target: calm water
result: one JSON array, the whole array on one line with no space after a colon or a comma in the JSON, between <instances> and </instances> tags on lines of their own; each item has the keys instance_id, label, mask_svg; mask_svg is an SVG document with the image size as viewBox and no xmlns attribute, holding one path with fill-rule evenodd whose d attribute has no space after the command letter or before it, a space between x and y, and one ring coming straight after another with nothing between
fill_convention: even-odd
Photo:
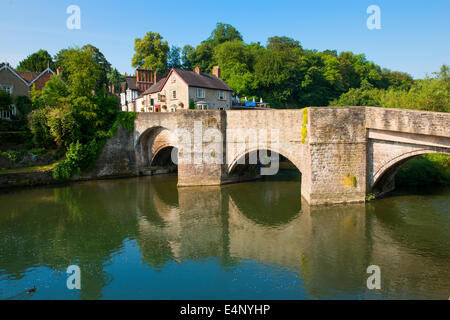
<instances>
[{"instance_id":1,"label":"calm water","mask_svg":"<svg viewBox=\"0 0 450 320\"><path fill-rule=\"evenodd\" d=\"M237 184L220 187L176 188L176 175L78 183L65 186L24 190L0 195L0 299L323 299L366 299L407 298L448 299L450 294L450 188L426 195L395 195L372 203L317 209L312 209L300 199L300 176L287 170L269 180ZM81 268L81 290L68 290L66 268L74 263ZM381 268L381 290L368 290L366 268L373 263ZM38 288L34 294L23 293L34 285Z\"/></svg>"}]
</instances>

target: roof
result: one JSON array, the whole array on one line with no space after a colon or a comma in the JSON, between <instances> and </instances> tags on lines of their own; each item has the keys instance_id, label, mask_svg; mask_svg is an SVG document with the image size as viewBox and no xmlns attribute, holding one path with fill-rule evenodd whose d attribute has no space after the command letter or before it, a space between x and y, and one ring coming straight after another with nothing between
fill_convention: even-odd
<instances>
[{"instance_id":1,"label":"roof","mask_svg":"<svg viewBox=\"0 0 450 320\"><path fill-rule=\"evenodd\" d=\"M128 88L132 90L138 90L137 86L136 85L136 76L127 76L125 80L127 87Z\"/></svg>"},{"instance_id":2,"label":"roof","mask_svg":"<svg viewBox=\"0 0 450 320\"><path fill-rule=\"evenodd\" d=\"M28 87L29 86L32 86L31 85L39 80L39 82L38 86L36 86L38 90L42 89L45 84L50 78L51 74L55 74L54 73L48 66L44 71L40 72L33 72L17 71L11 68L9 65L6 64L0 68L0 70L6 69L10 71L16 76L26 83Z\"/></svg>"},{"instance_id":3,"label":"roof","mask_svg":"<svg viewBox=\"0 0 450 320\"><path fill-rule=\"evenodd\" d=\"M146 90L142 93L144 95L159 92L161 90L162 86L164 83L166 78L163 78L151 86Z\"/></svg>"},{"instance_id":4,"label":"roof","mask_svg":"<svg viewBox=\"0 0 450 320\"><path fill-rule=\"evenodd\" d=\"M34 79L40 75L40 72L31 72L17 71L17 74L21 77L28 82L32 82Z\"/></svg>"},{"instance_id":5,"label":"roof","mask_svg":"<svg viewBox=\"0 0 450 320\"><path fill-rule=\"evenodd\" d=\"M193 71L184 70L180 69L171 69L175 72L190 86L195 87L213 89L228 91L233 91L233 89L226 84L223 80L219 78L214 75L203 73L198 74Z\"/></svg>"}]
</instances>

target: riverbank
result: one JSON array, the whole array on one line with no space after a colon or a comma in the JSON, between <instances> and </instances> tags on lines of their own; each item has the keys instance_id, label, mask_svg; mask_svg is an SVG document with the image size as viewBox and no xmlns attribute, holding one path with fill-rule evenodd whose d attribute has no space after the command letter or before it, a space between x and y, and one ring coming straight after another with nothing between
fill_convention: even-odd
<instances>
[{"instance_id":1,"label":"riverbank","mask_svg":"<svg viewBox=\"0 0 450 320\"><path fill-rule=\"evenodd\" d=\"M49 165L7 170L0 170L0 192L13 189L19 189L29 187L33 187L63 184L74 182L94 180L105 180L112 179L129 178L141 176L151 176L155 175L168 174L176 171L176 168L170 168L154 167L141 170L135 174L131 173L102 176L96 176L85 174L79 175L75 175L69 180L64 181L62 180L57 180L53 178L53 169L57 163Z\"/></svg>"}]
</instances>

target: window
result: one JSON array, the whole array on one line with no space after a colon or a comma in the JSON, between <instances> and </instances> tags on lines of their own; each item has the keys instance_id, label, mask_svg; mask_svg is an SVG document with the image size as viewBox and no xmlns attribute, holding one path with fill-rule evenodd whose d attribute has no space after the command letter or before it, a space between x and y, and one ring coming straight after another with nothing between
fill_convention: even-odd
<instances>
[{"instance_id":1,"label":"window","mask_svg":"<svg viewBox=\"0 0 450 320\"><path fill-rule=\"evenodd\" d=\"M208 105L204 104L198 104L197 107L198 110L208 110Z\"/></svg>"},{"instance_id":2,"label":"window","mask_svg":"<svg viewBox=\"0 0 450 320\"><path fill-rule=\"evenodd\" d=\"M153 106L154 104L154 99L150 99L150 105Z\"/></svg>"},{"instance_id":3,"label":"window","mask_svg":"<svg viewBox=\"0 0 450 320\"><path fill-rule=\"evenodd\" d=\"M172 98L175 99L176 99L176 91L174 91L176 90L172 91Z\"/></svg>"},{"instance_id":4,"label":"window","mask_svg":"<svg viewBox=\"0 0 450 320\"><path fill-rule=\"evenodd\" d=\"M219 100L225 100L225 93L224 91L220 91L219 90L218 95Z\"/></svg>"},{"instance_id":5,"label":"window","mask_svg":"<svg viewBox=\"0 0 450 320\"><path fill-rule=\"evenodd\" d=\"M7 92L7 93L12 94L12 87L10 86L1 86L1 90L2 89Z\"/></svg>"},{"instance_id":6,"label":"window","mask_svg":"<svg viewBox=\"0 0 450 320\"><path fill-rule=\"evenodd\" d=\"M203 88L197 88L196 91L196 96L199 98L204 98L205 96L205 92Z\"/></svg>"}]
</instances>

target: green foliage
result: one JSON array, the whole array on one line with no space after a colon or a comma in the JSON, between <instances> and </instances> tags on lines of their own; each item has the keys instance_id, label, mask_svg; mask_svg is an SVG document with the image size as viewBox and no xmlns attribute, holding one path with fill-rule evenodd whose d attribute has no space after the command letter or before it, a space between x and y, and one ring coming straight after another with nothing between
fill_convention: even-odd
<instances>
[{"instance_id":1,"label":"green foliage","mask_svg":"<svg viewBox=\"0 0 450 320\"><path fill-rule=\"evenodd\" d=\"M114 85L116 91L119 90L120 90L120 86L121 82L125 81L125 76L121 74L120 73L116 68L111 68L108 72L108 81L109 83Z\"/></svg>"},{"instance_id":2,"label":"green foliage","mask_svg":"<svg viewBox=\"0 0 450 320\"><path fill-rule=\"evenodd\" d=\"M11 95L7 92L2 89L0 89L0 110L9 110L13 102L13 99Z\"/></svg>"},{"instance_id":3,"label":"green foliage","mask_svg":"<svg viewBox=\"0 0 450 320\"><path fill-rule=\"evenodd\" d=\"M385 69L366 59L365 55L348 52L338 53L334 50L317 51L304 49L299 41L285 36L275 36L268 39L266 47L256 43L245 44L239 30L228 24L218 23L210 36L195 47L186 44L180 52L180 48L174 46L169 50L169 46L158 33L149 32L143 39L135 39L135 54L131 62L134 67L144 66L164 73L171 67L193 70L197 65L202 72L209 73L215 65L221 66L221 76L238 95L245 96L254 96L261 97L275 107L289 107L300 108L312 106L324 106L351 89L361 88L409 90L415 82L410 75Z\"/></svg>"},{"instance_id":4,"label":"green foliage","mask_svg":"<svg viewBox=\"0 0 450 320\"><path fill-rule=\"evenodd\" d=\"M82 144L78 141L71 144L67 150L66 154L65 159L57 164L53 170L53 175L54 179L59 180L66 180L70 179L75 172L81 175L82 169L90 168L95 161L98 155L99 149L99 144L94 138L90 143L86 144Z\"/></svg>"},{"instance_id":5,"label":"green foliage","mask_svg":"<svg viewBox=\"0 0 450 320\"><path fill-rule=\"evenodd\" d=\"M234 90L238 94L245 95L257 89L258 84L253 73L254 65L254 58L253 53L249 47L239 40L223 42L214 48L214 62L221 67L221 76Z\"/></svg>"},{"instance_id":6,"label":"green foliage","mask_svg":"<svg viewBox=\"0 0 450 320\"><path fill-rule=\"evenodd\" d=\"M75 118L74 112L70 104L65 104L58 108L52 108L46 116L47 120L47 125L50 131L51 136L53 137L54 141L58 147L64 147L64 149L68 147L71 141L74 141L79 135L79 129L78 124Z\"/></svg>"},{"instance_id":7,"label":"green foliage","mask_svg":"<svg viewBox=\"0 0 450 320\"><path fill-rule=\"evenodd\" d=\"M131 133L135 132L134 131L134 122L137 116L137 112L119 112L117 115L116 119L111 127L107 138L110 138L116 134L116 131L119 125L120 125L125 129Z\"/></svg>"},{"instance_id":8,"label":"green foliage","mask_svg":"<svg viewBox=\"0 0 450 320\"><path fill-rule=\"evenodd\" d=\"M399 171L396 175L396 185L406 187L422 187L420 188L435 186L450 185L450 155L440 154L427 154L413 159L406 163Z\"/></svg>"},{"instance_id":9,"label":"green foliage","mask_svg":"<svg viewBox=\"0 0 450 320\"><path fill-rule=\"evenodd\" d=\"M1 152L0 156L7 157L11 162L15 163L21 156L25 155L28 151L26 150L21 150L17 151L9 150L10 151Z\"/></svg>"},{"instance_id":10,"label":"green foliage","mask_svg":"<svg viewBox=\"0 0 450 320\"><path fill-rule=\"evenodd\" d=\"M108 72L110 68L110 64L106 60L101 52L96 48L91 45L86 45L80 49L76 48L62 49L56 56L56 60L55 64L63 70L62 75L62 79L67 86L68 93L77 96L93 97L95 94L99 94L106 89L108 82Z\"/></svg>"},{"instance_id":11,"label":"green foliage","mask_svg":"<svg viewBox=\"0 0 450 320\"><path fill-rule=\"evenodd\" d=\"M107 95L105 88L110 65L99 50L93 46L87 45L80 49L73 48L61 50L57 55L56 63L63 68L63 76L53 76L41 91L32 90L31 94L34 111L28 116L30 129L34 136L35 145L47 147L54 143L59 147L65 150L68 146L77 141L83 144L88 143L102 132L108 131L115 118L118 111L118 101L115 96Z\"/></svg>"},{"instance_id":12,"label":"green foliage","mask_svg":"<svg viewBox=\"0 0 450 320\"><path fill-rule=\"evenodd\" d=\"M16 118L19 119L26 119L26 116L31 112L32 108L32 103L30 99L26 96L16 96L15 99L14 103L16 107Z\"/></svg>"},{"instance_id":13,"label":"green foliage","mask_svg":"<svg viewBox=\"0 0 450 320\"><path fill-rule=\"evenodd\" d=\"M450 82L446 73L447 66L443 66L440 73L435 74L435 78L429 78L415 81L408 90L401 86L396 88L383 89L362 87L355 89L351 89L347 92L343 94L337 99L330 102L330 105L343 106L349 105L356 106L376 106L390 108L402 108L424 110L429 111L450 112Z\"/></svg>"},{"instance_id":14,"label":"green foliage","mask_svg":"<svg viewBox=\"0 0 450 320\"><path fill-rule=\"evenodd\" d=\"M16 69L16 70L20 71L37 72L41 72L49 66L54 71L54 63L52 58L49 53L45 50L42 49L30 55L26 58L24 60L20 61Z\"/></svg>"},{"instance_id":15,"label":"green foliage","mask_svg":"<svg viewBox=\"0 0 450 320\"><path fill-rule=\"evenodd\" d=\"M182 67L181 58L181 48L180 48L176 46L172 46L168 54L168 64L167 68L169 69L173 68L178 69Z\"/></svg>"},{"instance_id":16,"label":"green foliage","mask_svg":"<svg viewBox=\"0 0 450 320\"><path fill-rule=\"evenodd\" d=\"M33 141L36 145L44 147L49 147L54 144L52 135L51 134L50 129L47 124L47 116L51 109L50 107L44 107L46 108L37 109L31 112L28 116L28 126L33 136Z\"/></svg>"},{"instance_id":17,"label":"green foliage","mask_svg":"<svg viewBox=\"0 0 450 320\"><path fill-rule=\"evenodd\" d=\"M194 99L191 98L189 101L189 109L192 110L196 109L195 103Z\"/></svg>"},{"instance_id":18,"label":"green foliage","mask_svg":"<svg viewBox=\"0 0 450 320\"><path fill-rule=\"evenodd\" d=\"M97 159L107 139L113 137L116 133L119 125L132 133L134 129L134 121L138 113L134 112L119 112L117 115L115 120L108 131L106 133L101 131L97 133L97 136L87 143L83 144L78 141L70 144L66 153L65 159L56 165L53 171L53 177L57 180L67 180L71 178L74 173L78 173L80 175L83 170L91 170L94 166Z\"/></svg>"},{"instance_id":19,"label":"green foliage","mask_svg":"<svg viewBox=\"0 0 450 320\"><path fill-rule=\"evenodd\" d=\"M145 68L153 70L157 70L161 73L167 72L167 61L169 50L169 46L167 41L163 41L163 37L158 33L151 32L147 32L143 39L136 38L134 47L135 53L132 58L132 66Z\"/></svg>"},{"instance_id":20,"label":"green foliage","mask_svg":"<svg viewBox=\"0 0 450 320\"><path fill-rule=\"evenodd\" d=\"M238 30L231 25L218 22L217 24L216 22L216 28L212 31L210 37L204 42L209 43L211 47L214 47L222 43L230 41L243 41L243 40L242 36Z\"/></svg>"}]
</instances>

